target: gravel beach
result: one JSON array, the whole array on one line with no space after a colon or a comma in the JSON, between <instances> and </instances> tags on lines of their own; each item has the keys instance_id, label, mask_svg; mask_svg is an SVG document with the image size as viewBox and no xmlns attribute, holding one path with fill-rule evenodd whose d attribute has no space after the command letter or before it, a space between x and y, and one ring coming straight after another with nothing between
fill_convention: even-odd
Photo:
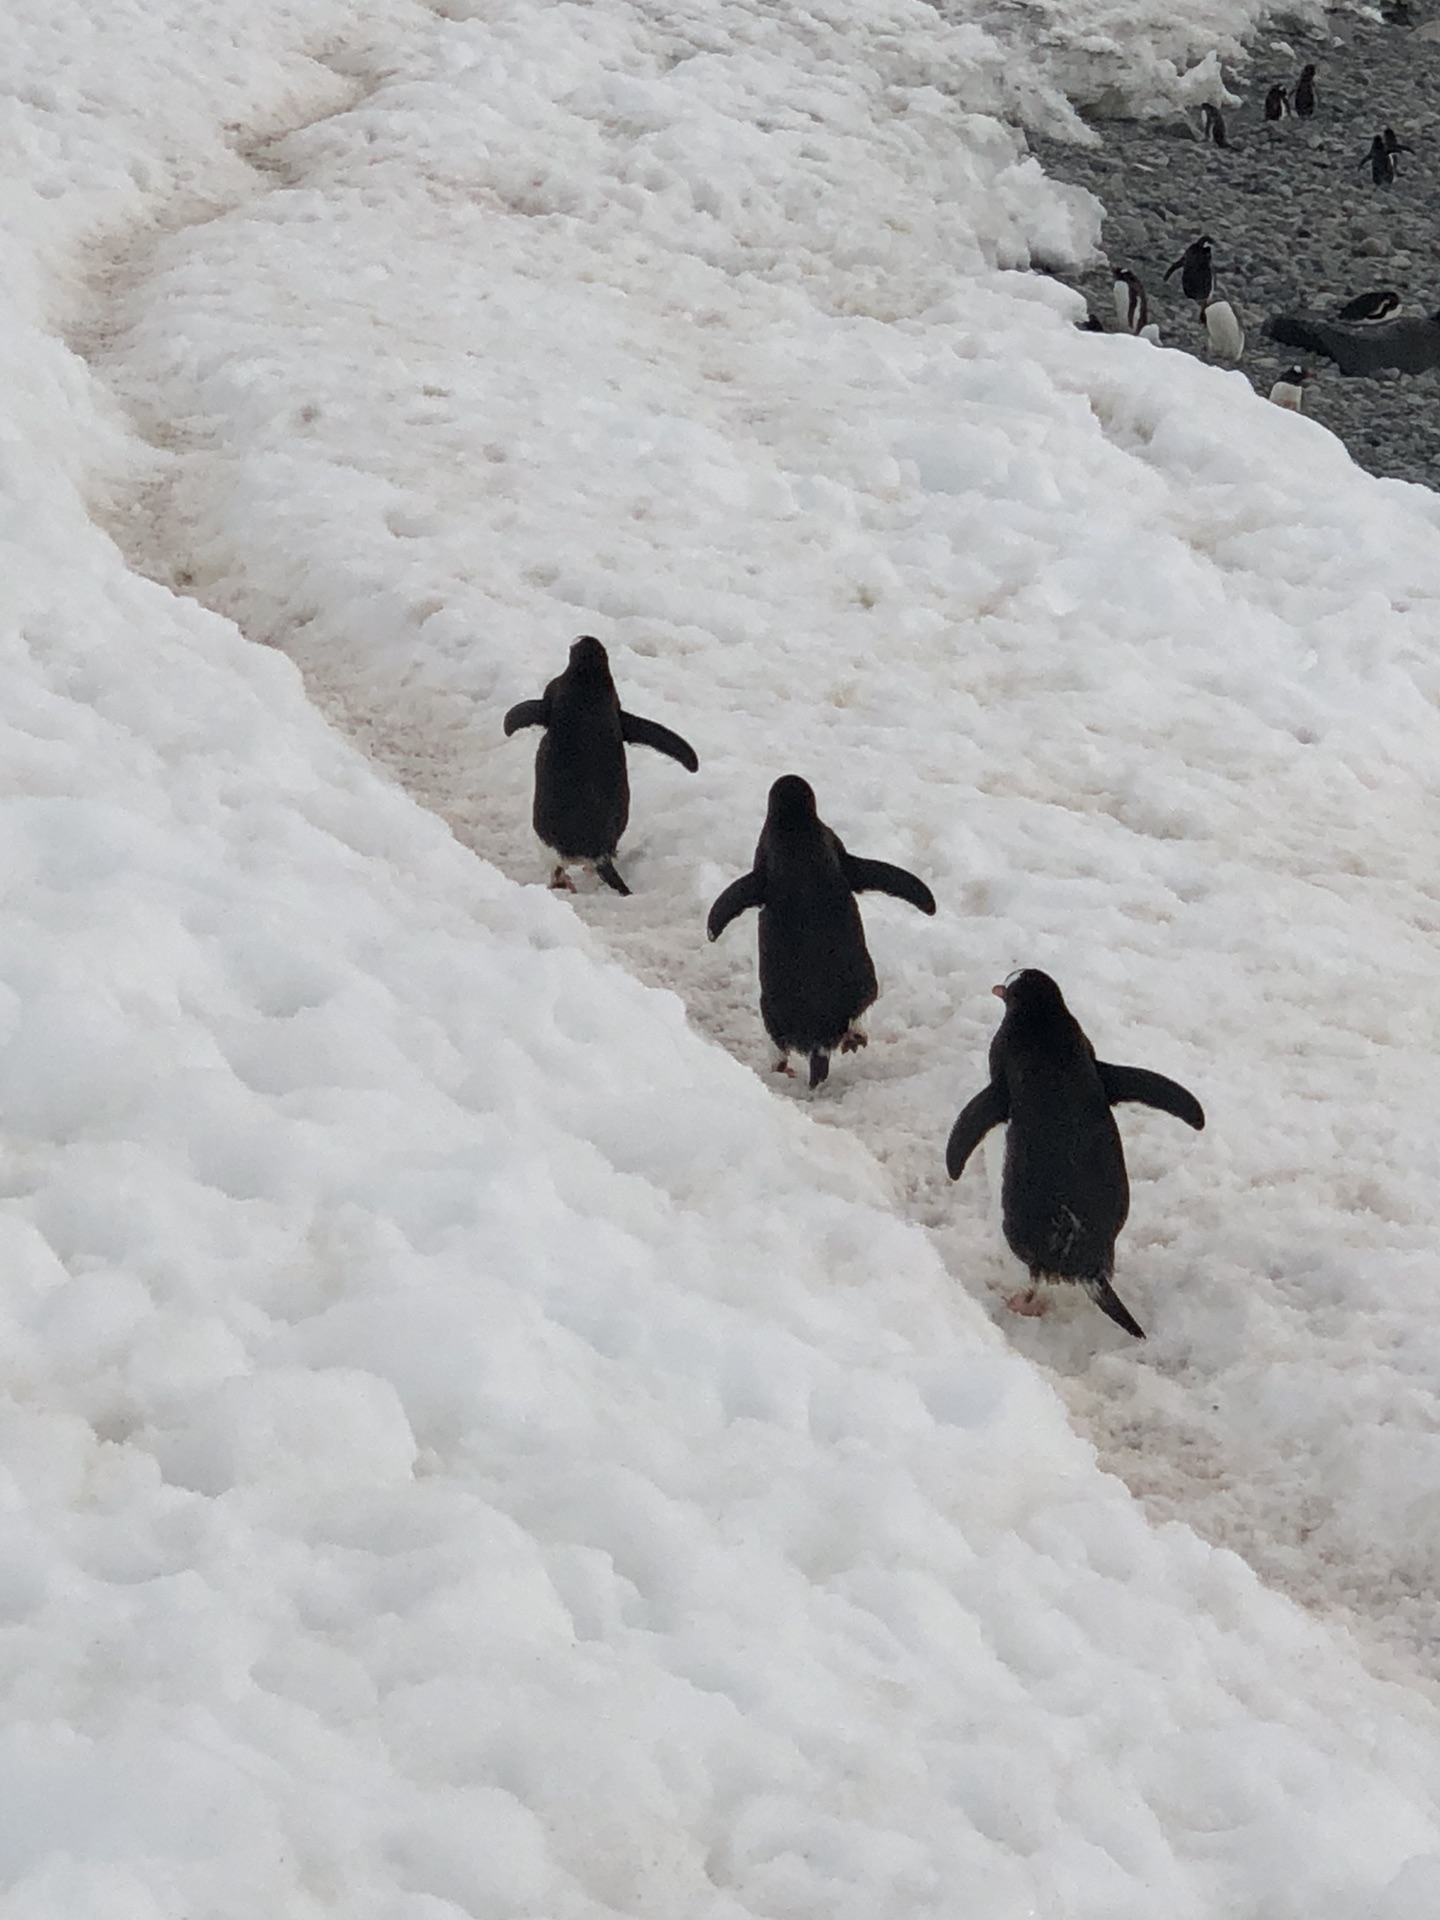
<instances>
[{"instance_id":1,"label":"gravel beach","mask_svg":"<svg viewBox=\"0 0 1440 1920\"><path fill-rule=\"evenodd\" d=\"M1401 6L1383 21L1332 13L1320 30L1283 15L1257 38L1247 70L1225 69L1226 86L1243 104L1224 108L1228 146L1201 140L1198 114L1146 120L1089 118L1103 145L1091 150L1032 134L1031 146L1052 176L1090 188L1106 208L1102 242L1109 262L1067 279L1081 290L1106 329L1116 328L1109 269L1128 266L1141 275L1165 346L1205 354L1205 335L1196 310L1162 274L1196 236L1208 232L1215 242L1216 294L1234 305L1248 336L1241 368L1264 395L1284 368L1301 360L1318 376L1306 392L1305 412L1341 436L1356 461L1373 473L1435 486L1440 477L1440 372L1345 377L1327 360L1276 344L1262 330L1273 314L1302 310L1329 317L1352 296L1371 289L1394 288L1407 315L1430 315L1440 307L1440 12ZM1317 109L1312 119L1264 120L1264 95L1276 83L1291 91L1304 63L1316 65ZM1388 126L1408 148L1393 186L1373 185L1367 155L1373 137Z\"/></svg>"}]
</instances>

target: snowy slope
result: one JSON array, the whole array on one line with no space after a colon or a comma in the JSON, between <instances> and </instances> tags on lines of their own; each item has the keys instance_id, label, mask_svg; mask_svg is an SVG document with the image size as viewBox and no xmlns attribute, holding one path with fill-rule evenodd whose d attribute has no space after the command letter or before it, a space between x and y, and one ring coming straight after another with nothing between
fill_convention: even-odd
<instances>
[{"instance_id":1,"label":"snowy slope","mask_svg":"<svg viewBox=\"0 0 1440 1920\"><path fill-rule=\"evenodd\" d=\"M483 23L373 8L345 41L334 9L253 5L213 57L226 9L153 10L112 43L79 11L34 20L11 51L34 118L9 234L27 264L7 298L4 556L4 1274L4 1875L16 1915L933 1915L1418 1917L1440 1884L1440 1731L1423 1699L1370 1677L1342 1643L1183 1526L1154 1527L1069 1430L1059 1401L981 1311L1000 1259L976 1192L940 1193L930 1164L993 1018L982 989L1012 957L1053 959L1094 1031L1201 1085L1214 1139L1134 1130L1144 1204L1128 1242L1161 1359L1140 1361L1074 1315L1023 1334L1099 1361L1122 1409L1140 1379L1196 1399L1167 1342L1239 1403L1214 1357L1243 1275L1277 1320L1305 1275L1249 1271L1244 1154L1308 1073L1317 1118L1276 1146L1272 1201L1335 1261L1331 1313L1358 1317L1400 1258L1326 1184L1341 1060L1362 1066L1393 1192L1425 1204L1397 1127L1404 1010L1374 1001L1358 933L1427 989L1423 943L1400 941L1427 736L1412 707L1436 536L1428 505L1362 485L1304 423L1262 420L1259 443L1327 473L1333 492L1274 559L1290 495L1186 407L1238 414L1233 381L1070 336L1053 291L991 271L1086 229L994 128L927 99L873 144L858 113L877 83L836 38L805 245L816 272L793 275L773 202L688 250L680 200L613 247L602 216L523 210L541 149L564 186L563 114L598 127L621 71L664 102L655 29L618 7L493 10ZM747 854L778 735L854 845L925 867L948 909L934 928L871 912L886 987L871 1049L825 1107L784 1100L605 955L682 982L693 1018L759 1061L742 943L699 952L698 907ZM315 717L288 662L127 568L86 502L265 638L287 640L361 723L384 716L520 875L526 751L493 727L593 618L642 708L694 730L703 774L645 768L628 862L638 898L561 904L476 859ZM702 74L678 122L706 152L765 84L781 107L807 90L793 40L755 13L759 49L701 138ZM125 445L86 369L43 329L59 316L131 397L168 459ZM1323 526L1376 503L1369 570L1413 606L1363 605ZM867 198L851 167L912 191L881 244L846 234ZM1124 560L1134 580L1118 635L1083 611ZM1293 1391L1351 1379L1296 1329ZM504 211L468 170L485 134L510 170ZM933 259L918 164L957 196ZM339 108L341 116L243 167L233 149ZM1314 868L1315 815L1370 872ZM957 1222L941 1252L896 1202ZM237 210L165 241L157 229L231 200ZM1329 1025L1293 1066L1307 1000Z\"/></svg>"}]
</instances>

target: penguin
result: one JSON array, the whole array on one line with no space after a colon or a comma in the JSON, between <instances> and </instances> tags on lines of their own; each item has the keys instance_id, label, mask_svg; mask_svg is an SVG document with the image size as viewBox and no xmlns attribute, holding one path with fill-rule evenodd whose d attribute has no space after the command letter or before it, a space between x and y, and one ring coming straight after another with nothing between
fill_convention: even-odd
<instances>
[{"instance_id":1,"label":"penguin","mask_svg":"<svg viewBox=\"0 0 1440 1920\"><path fill-rule=\"evenodd\" d=\"M1212 357L1234 364L1240 360L1244 352L1245 335L1233 308L1227 300L1208 299L1201 307L1201 318L1206 330L1208 349Z\"/></svg>"},{"instance_id":2,"label":"penguin","mask_svg":"<svg viewBox=\"0 0 1440 1920\"><path fill-rule=\"evenodd\" d=\"M1271 87L1267 93L1264 104L1264 120L1273 122L1282 120L1289 111L1289 97L1285 88L1278 84Z\"/></svg>"},{"instance_id":3,"label":"penguin","mask_svg":"<svg viewBox=\"0 0 1440 1920\"><path fill-rule=\"evenodd\" d=\"M1075 323L1079 330L1095 333L1101 333L1106 332L1103 323L1093 311L1088 308L1084 319Z\"/></svg>"},{"instance_id":4,"label":"penguin","mask_svg":"<svg viewBox=\"0 0 1440 1920\"><path fill-rule=\"evenodd\" d=\"M1122 326L1134 334L1140 334L1149 321L1148 301L1144 287L1138 275L1129 269L1116 269L1114 276L1113 291L1117 315Z\"/></svg>"},{"instance_id":5,"label":"penguin","mask_svg":"<svg viewBox=\"0 0 1440 1920\"><path fill-rule=\"evenodd\" d=\"M1397 171L1396 155L1387 148L1383 134L1377 134L1373 139L1368 153L1357 163L1357 167L1370 166L1372 181L1376 186L1388 186L1393 184Z\"/></svg>"},{"instance_id":6,"label":"penguin","mask_svg":"<svg viewBox=\"0 0 1440 1920\"><path fill-rule=\"evenodd\" d=\"M1337 311L1336 318L1342 321L1380 321L1398 310L1401 303L1399 294L1393 290L1377 290L1357 296Z\"/></svg>"},{"instance_id":7,"label":"penguin","mask_svg":"<svg viewBox=\"0 0 1440 1920\"><path fill-rule=\"evenodd\" d=\"M646 745L671 757L692 772L699 770L697 755L687 742L666 727L621 710L604 645L593 636L581 636L571 645L567 668L547 685L541 698L520 702L506 713L502 726L507 737L524 727L539 726L546 730L536 754L533 823L538 837L559 857L550 881L551 888L575 891L565 867L576 862L590 864L603 883L624 896L631 892L612 862L628 820L630 799L625 744Z\"/></svg>"},{"instance_id":8,"label":"penguin","mask_svg":"<svg viewBox=\"0 0 1440 1920\"><path fill-rule=\"evenodd\" d=\"M1181 289L1187 298L1204 303L1213 291L1214 279L1212 256L1213 240L1207 235L1202 235L1167 269L1163 277L1166 281L1177 271L1181 271Z\"/></svg>"},{"instance_id":9,"label":"penguin","mask_svg":"<svg viewBox=\"0 0 1440 1920\"><path fill-rule=\"evenodd\" d=\"M789 1052L808 1054L810 1088L827 1079L831 1051L851 1052L869 1043L855 1023L878 996L878 983L854 894L872 889L908 901L929 916L937 911L932 892L920 879L901 868L849 854L835 833L818 818L814 791L805 779L788 774L773 783L751 871L728 885L710 907L706 935L713 943L740 913L757 906L761 1018L780 1055L774 1070L790 1074Z\"/></svg>"},{"instance_id":10,"label":"penguin","mask_svg":"<svg viewBox=\"0 0 1440 1920\"><path fill-rule=\"evenodd\" d=\"M1299 118L1308 119L1314 115L1316 104L1316 96L1314 84L1316 69L1315 64L1305 64L1294 88L1293 99L1294 112Z\"/></svg>"},{"instance_id":11,"label":"penguin","mask_svg":"<svg viewBox=\"0 0 1440 1920\"><path fill-rule=\"evenodd\" d=\"M1151 322L1140 329L1138 337L1157 347L1161 345L1161 339L1159 327L1156 323Z\"/></svg>"},{"instance_id":12,"label":"penguin","mask_svg":"<svg viewBox=\"0 0 1440 1920\"><path fill-rule=\"evenodd\" d=\"M991 1128L1007 1122L1002 1191L1002 1225L1008 1246L1030 1271L1030 1287L1007 1303L1020 1313L1039 1313L1038 1289L1044 1281L1076 1282L1114 1322L1137 1339L1146 1336L1111 1287L1116 1239L1128 1216L1129 1190L1122 1142L1110 1108L1132 1100L1168 1112L1198 1130L1206 1123L1200 1103L1184 1088L1158 1073L1099 1061L1051 976L1028 968L994 989L1006 1011L989 1049L990 1082L958 1115L947 1141L945 1168L954 1181Z\"/></svg>"},{"instance_id":13,"label":"penguin","mask_svg":"<svg viewBox=\"0 0 1440 1920\"><path fill-rule=\"evenodd\" d=\"M1201 106L1203 138L1220 148L1228 147L1228 134L1225 121L1220 109L1211 103L1205 102Z\"/></svg>"},{"instance_id":14,"label":"penguin","mask_svg":"<svg viewBox=\"0 0 1440 1920\"><path fill-rule=\"evenodd\" d=\"M1286 370L1272 387L1268 396L1270 401L1283 408L1301 413L1303 409L1304 386L1314 380L1314 373L1296 364Z\"/></svg>"},{"instance_id":15,"label":"penguin","mask_svg":"<svg viewBox=\"0 0 1440 1920\"><path fill-rule=\"evenodd\" d=\"M1414 149L1402 143L1393 128L1387 126L1381 131L1386 150L1391 156L1394 163L1394 172L1398 177L1398 157L1400 153L1413 154Z\"/></svg>"}]
</instances>

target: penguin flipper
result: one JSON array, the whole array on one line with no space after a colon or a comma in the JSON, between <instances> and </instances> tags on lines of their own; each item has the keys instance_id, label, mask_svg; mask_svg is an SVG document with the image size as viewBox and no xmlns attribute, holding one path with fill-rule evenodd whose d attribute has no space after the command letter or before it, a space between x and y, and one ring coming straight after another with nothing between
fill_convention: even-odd
<instances>
[{"instance_id":1,"label":"penguin flipper","mask_svg":"<svg viewBox=\"0 0 1440 1920\"><path fill-rule=\"evenodd\" d=\"M926 884L908 871L885 862L858 858L846 853L842 862L844 874L853 892L879 891L907 901L928 915L935 915L937 908L933 894Z\"/></svg>"},{"instance_id":2,"label":"penguin flipper","mask_svg":"<svg viewBox=\"0 0 1440 1920\"><path fill-rule=\"evenodd\" d=\"M1184 265L1185 257L1183 255L1167 269L1163 275L1163 279L1168 281L1170 277Z\"/></svg>"},{"instance_id":3,"label":"penguin flipper","mask_svg":"<svg viewBox=\"0 0 1440 1920\"><path fill-rule=\"evenodd\" d=\"M1167 1077L1149 1070L1096 1062L1106 1097L1111 1105L1123 1102L1135 1102L1169 1113L1197 1130L1204 1130L1205 1118L1201 1105L1187 1089Z\"/></svg>"},{"instance_id":4,"label":"penguin flipper","mask_svg":"<svg viewBox=\"0 0 1440 1920\"><path fill-rule=\"evenodd\" d=\"M503 723L504 734L508 737L521 729L533 726L544 726L548 724L547 702L543 698L524 701L514 706L506 713Z\"/></svg>"},{"instance_id":5,"label":"penguin flipper","mask_svg":"<svg viewBox=\"0 0 1440 1920\"><path fill-rule=\"evenodd\" d=\"M952 1180L958 1179L972 1153L987 1133L1009 1118L1008 1096L1002 1085L992 1081L963 1108L952 1127L947 1143L945 1157L947 1173Z\"/></svg>"},{"instance_id":6,"label":"penguin flipper","mask_svg":"<svg viewBox=\"0 0 1440 1920\"><path fill-rule=\"evenodd\" d=\"M692 772L698 771L698 758L693 749L682 737L660 724L621 710L622 738L628 743L647 746L670 757Z\"/></svg>"},{"instance_id":7,"label":"penguin flipper","mask_svg":"<svg viewBox=\"0 0 1440 1920\"><path fill-rule=\"evenodd\" d=\"M728 885L712 904L707 920L707 936L710 941L715 942L734 918L750 908L764 905L760 876L753 870Z\"/></svg>"},{"instance_id":8,"label":"penguin flipper","mask_svg":"<svg viewBox=\"0 0 1440 1920\"><path fill-rule=\"evenodd\" d=\"M1078 1282L1089 1296L1112 1321L1133 1337L1144 1340L1146 1336L1143 1330L1126 1308L1105 1276L1083 1276Z\"/></svg>"}]
</instances>

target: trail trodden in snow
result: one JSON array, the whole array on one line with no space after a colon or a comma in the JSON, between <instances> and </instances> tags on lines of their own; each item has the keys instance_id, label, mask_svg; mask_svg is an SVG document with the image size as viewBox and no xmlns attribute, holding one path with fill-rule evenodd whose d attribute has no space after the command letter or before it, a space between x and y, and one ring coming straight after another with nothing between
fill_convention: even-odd
<instances>
[{"instance_id":1,"label":"trail trodden in snow","mask_svg":"<svg viewBox=\"0 0 1440 1920\"><path fill-rule=\"evenodd\" d=\"M1426 1434L1419 1265L1427 1199L1402 1104L1429 1115L1415 1011L1433 1004L1415 820L1429 734L1415 713L1419 622L1374 584L1426 605L1437 534L1403 490L1366 490L1315 431L1260 404L1265 449L1326 482L1360 535L1345 551L1219 432L1242 417L1225 377L1073 337L1053 291L990 270L1084 233L997 125L915 85L964 50L999 105L992 43L899 5L826 16L494 5L475 21L303 1L202 5L17 21L15 272L5 289L6 918L0 924L5 1546L0 1551L7 1905L17 1914L453 1916L1049 1920L1416 1920L1440 1883L1440 1726L1422 1691L1380 1683L1329 1633L1182 1526L1154 1527L1069 1429L1058 1400L976 1307L1011 1280L983 1206L949 1192L938 1155L1014 954L1053 971L1097 1045L1195 1085L1212 1125L1185 1156L1126 1116L1137 1201L1121 1264L1158 1353L1098 1360L1093 1312L1033 1334L1174 1467L1161 1391L1278 1457L1396 1581L1419 1516L1368 1514L1408 1339L1415 1452ZM475 859L319 723L285 660L126 570L83 506L136 462L57 339L87 253L136 220L131 327L100 360L176 458L144 466L149 551L298 655L363 728L379 715L513 874L544 876L528 834L529 760L498 729L579 631L602 630L628 704L694 740L698 776L637 756L625 899L584 894L579 914ZM703 945L702 907L745 861L776 770L803 770L842 839L932 880L943 914L866 903L881 984L869 1053L800 1111L603 955L680 984L696 1019L763 1066L749 963ZM1356 1412L1348 1483L1298 1437L1281 1389ZM1383 1287L1395 1339L1363 1405L1336 1351ZM1390 1158L1337 1187L1347 1074ZM227 145L288 116L311 127L278 150L255 199ZM159 243L147 226L190 197L240 211ZM1332 1290L1318 1309L1304 1263L1323 1242ZM335 68L374 91L337 120ZM1284 1490L1256 1472L1257 1522Z\"/></svg>"},{"instance_id":2,"label":"trail trodden in snow","mask_svg":"<svg viewBox=\"0 0 1440 1920\"><path fill-rule=\"evenodd\" d=\"M694 742L702 772L680 783L641 755L621 861L635 898L583 897L578 911L640 977L678 990L694 1022L763 1072L752 963L737 943L706 952L704 908L748 858L765 791L781 771L808 777L841 838L925 876L942 904L935 924L879 899L865 913L881 984L866 1055L839 1065L815 1118L853 1130L889 1168L904 1208L934 1234L952 1275L1059 1384L1090 1436L1157 1514L1186 1517L1309 1604L1353 1615L1425 1674L1439 1645L1434 1257L1440 906L1430 851L1440 516L1429 493L1368 481L1324 429L1262 403L1241 379L1129 340L1077 335L1071 295L1008 268L1089 245L1094 208L1039 176L1011 132L916 82L941 77L1003 107L990 71L907 7L811 33L741 6L650 19L623 5L576 12L511 5L415 34L365 104L279 145L288 186L165 246L108 373L142 419L184 422L163 542L206 599L297 658L324 701L469 843L519 879L546 873L528 830L530 762L499 729L579 631L601 632L633 704ZM952 1191L940 1160L947 1127L989 1044L993 983L1023 963L1050 971L1104 1054L1142 1059L1197 1090L1212 1126L1180 1156L1154 1117L1122 1116L1136 1193L1115 1282L1151 1336L1143 1361L1081 1311L1018 1325L998 1304L1018 1283L977 1183Z\"/></svg>"}]
</instances>

